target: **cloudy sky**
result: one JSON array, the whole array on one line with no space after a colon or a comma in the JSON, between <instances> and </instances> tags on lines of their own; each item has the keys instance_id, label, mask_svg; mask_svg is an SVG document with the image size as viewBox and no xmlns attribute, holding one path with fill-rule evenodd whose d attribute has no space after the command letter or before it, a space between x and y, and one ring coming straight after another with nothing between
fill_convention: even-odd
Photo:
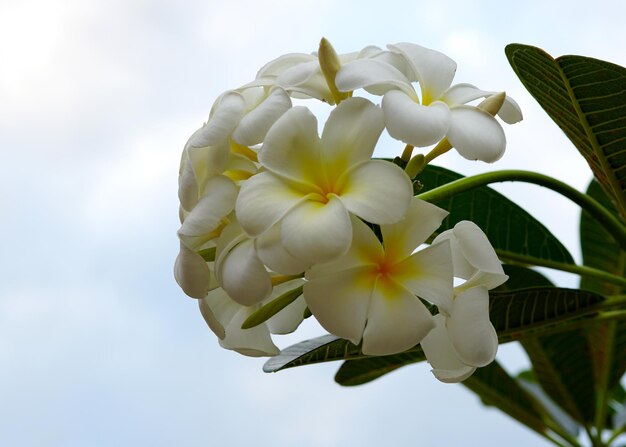
<instances>
[{"instance_id":1,"label":"cloudy sky","mask_svg":"<svg viewBox=\"0 0 626 447\"><path fill-rule=\"evenodd\" d=\"M523 106L525 122L507 128L507 155L494 166L468 162L450 153L437 162L465 174L494 169L535 169L583 189L590 177L583 161L528 95L510 69L502 51L507 42L539 45L552 54L583 54L626 65L625 5L620 1L596 1L591 9L566 11L568 2L422 1L241 0L219 1L129 0L0 0L0 204L3 210L0 297L0 445L13 446L246 446L430 445L528 446L545 443L541 438L493 410L487 409L461 385L442 385L433 378L426 364L408 367L366 386L345 389L332 382L336 364L296 369L272 375L261 372L262 361L222 350L198 313L196 302L184 296L173 280L172 267L178 248L177 175L180 152L188 136L204 121L217 94L251 80L260 66L285 52L312 52L323 35L341 52L355 51L367 45L409 41L443 51L458 62L456 82L469 82L488 90L505 90ZM505 185L499 188L527 208L560 237L579 260L576 238L578 212L567 200L533 186ZM500 359L513 373L527 364L514 345L501 346ZM277 341L282 346L323 332L309 321L296 336ZM562 285L576 286L576 277L554 276Z\"/></svg>"}]
</instances>

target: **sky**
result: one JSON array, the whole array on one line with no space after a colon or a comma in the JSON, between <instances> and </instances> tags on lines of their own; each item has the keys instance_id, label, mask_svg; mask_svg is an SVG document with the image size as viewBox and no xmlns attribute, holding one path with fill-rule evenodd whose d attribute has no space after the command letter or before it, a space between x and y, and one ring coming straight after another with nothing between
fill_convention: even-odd
<instances>
[{"instance_id":1,"label":"sky","mask_svg":"<svg viewBox=\"0 0 626 447\"><path fill-rule=\"evenodd\" d=\"M469 82L487 90L505 90L523 107L524 122L505 128L508 143L506 155L493 166L467 161L450 152L436 163L465 174L512 168L540 171L584 190L591 176L583 160L523 88L508 65L502 49L511 42L538 45L553 55L582 54L625 65L626 4L618 1L596 1L593 8L575 10L562 1L497 2L493 1L316 1L23 0L0 0L0 205L2 209L0 266L0 445L13 446L293 446L464 445L507 446L547 445L540 437L495 410L487 408L463 386L437 383L426 364L409 366L362 387L343 388L332 381L339 364L324 364L267 375L260 370L264 362L221 349L199 314L196 302L183 294L174 281L172 268L178 249L177 176L181 150L188 137L206 120L212 103L221 92L249 82L264 63L286 52L313 52L323 35L342 53L406 40L444 52L459 63L455 82ZM543 222L581 260L577 238L579 211L565 199L534 186L506 184L497 187ZM527 360L516 345L501 345L498 358L513 374L527 366ZM280 347L324 333L309 320L296 334L276 340ZM575 287L578 279L568 274L551 275L560 285ZM377 154L383 156L399 150L390 139Z\"/></svg>"}]
</instances>

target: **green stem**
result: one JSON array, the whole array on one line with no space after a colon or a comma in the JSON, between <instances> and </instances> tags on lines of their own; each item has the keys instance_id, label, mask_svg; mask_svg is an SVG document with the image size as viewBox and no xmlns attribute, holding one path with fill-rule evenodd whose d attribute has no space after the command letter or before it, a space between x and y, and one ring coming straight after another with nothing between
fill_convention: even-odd
<instances>
[{"instance_id":1,"label":"green stem","mask_svg":"<svg viewBox=\"0 0 626 447\"><path fill-rule=\"evenodd\" d=\"M516 181L530 183L548 188L570 199L600 223L618 243L622 249L626 251L626 228L613 214L591 197L554 178L534 172L517 170L501 170L477 175L460 179L418 195L418 198L428 201L435 201L451 197L469 190L493 183L511 181Z\"/></svg>"},{"instance_id":2,"label":"green stem","mask_svg":"<svg viewBox=\"0 0 626 447\"><path fill-rule=\"evenodd\" d=\"M539 266L567 272L604 281L624 287L626 287L626 278L608 273L602 270L589 267L557 262L519 254L510 252L503 250L496 249L499 258L502 260L512 264L517 264L525 266L530 265Z\"/></svg>"}]
</instances>

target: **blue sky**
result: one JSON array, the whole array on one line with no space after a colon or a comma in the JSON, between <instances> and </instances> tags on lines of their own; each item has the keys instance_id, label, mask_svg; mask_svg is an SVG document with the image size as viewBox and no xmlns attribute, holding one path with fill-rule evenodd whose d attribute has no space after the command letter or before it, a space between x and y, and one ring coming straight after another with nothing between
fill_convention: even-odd
<instances>
[{"instance_id":1,"label":"blue sky","mask_svg":"<svg viewBox=\"0 0 626 447\"><path fill-rule=\"evenodd\" d=\"M172 267L178 248L177 177L180 152L188 136L206 119L213 100L222 92L251 80L261 65L285 52L312 52L323 35L341 52L355 51L367 45L409 41L443 51L459 63L455 82L469 82L489 90L505 90L519 102L526 117L522 123L505 128L509 145L503 159L493 166L469 162L450 153L437 162L465 174L495 169L534 169L583 189L591 177L583 161L514 77L502 50L510 42L535 44L554 54L583 54L626 65L625 7L621 2L596 1L593 8L566 12L567 2L432 1L243 1L3 0L0 4L0 202L3 210L0 297L0 446L209 446L255 446L424 445L501 445L505 437L509 446L543 445L541 439L513 421L485 407L461 386L437 383L424 363L404 369L363 387L341 388L332 381L337 364L309 367L268 375L261 372L262 360L246 358L220 348L198 312L196 302L186 297L174 282ZM562 239L579 260L576 238L578 211L564 199L533 186L505 185L498 187L528 209ZM498 357L514 372L526 364L516 346L502 346ZM277 341L282 346L323 332L309 321L296 335ZM576 278L558 274L561 285L576 286Z\"/></svg>"}]
</instances>

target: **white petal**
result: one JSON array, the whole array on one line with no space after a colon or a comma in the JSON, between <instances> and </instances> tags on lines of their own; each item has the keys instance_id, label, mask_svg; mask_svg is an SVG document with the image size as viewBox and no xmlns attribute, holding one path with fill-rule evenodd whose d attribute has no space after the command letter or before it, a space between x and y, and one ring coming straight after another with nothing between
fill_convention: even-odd
<instances>
[{"instance_id":1,"label":"white petal","mask_svg":"<svg viewBox=\"0 0 626 447\"><path fill-rule=\"evenodd\" d=\"M296 330L299 325L303 320L306 307L307 307L303 295L300 295L296 300L284 308L279 312L266 321L266 323L271 333L276 334L286 334L291 333ZM268 302L299 286L303 285L304 280L298 279L275 286L271 296L264 303Z\"/></svg>"},{"instance_id":2,"label":"white petal","mask_svg":"<svg viewBox=\"0 0 626 447\"><path fill-rule=\"evenodd\" d=\"M237 194L237 189L234 183L229 179L223 176L215 176L208 180L206 184L206 191L204 195L185 219L179 231L180 235L191 237L198 236L202 236L211 232L219 226L223 218L233 210Z\"/></svg>"},{"instance_id":3,"label":"white petal","mask_svg":"<svg viewBox=\"0 0 626 447\"><path fill-rule=\"evenodd\" d=\"M199 187L193 168L191 161L186 156L186 152L182 155L185 159L181 167L181 171L178 180L178 196L181 206L187 211L191 211L198 201Z\"/></svg>"},{"instance_id":4,"label":"white petal","mask_svg":"<svg viewBox=\"0 0 626 447\"><path fill-rule=\"evenodd\" d=\"M422 91L423 103L427 104L439 98L443 93L451 84L456 71L456 63L446 55L437 51L422 47L412 43L399 43L394 45L387 45L390 50L398 52L404 56L411 65L420 84Z\"/></svg>"},{"instance_id":5,"label":"white petal","mask_svg":"<svg viewBox=\"0 0 626 447\"><path fill-rule=\"evenodd\" d=\"M257 78L266 77L276 77L288 69L296 65L307 62L316 61L317 57L310 54L300 53L288 53L273 60L264 65L258 72L256 76Z\"/></svg>"},{"instance_id":6,"label":"white petal","mask_svg":"<svg viewBox=\"0 0 626 447\"><path fill-rule=\"evenodd\" d=\"M438 306L440 311L449 312L452 305L453 283L452 263L449 244L446 240L438 244L433 245L415 253L397 266L398 273L394 274L394 279L416 295Z\"/></svg>"},{"instance_id":7,"label":"white petal","mask_svg":"<svg viewBox=\"0 0 626 447\"><path fill-rule=\"evenodd\" d=\"M225 333L224 328L213 312L208 302L207 298L199 300L199 308L202 316L209 327L214 333L218 338L222 339L225 337ZM220 289L216 289L216 293L221 293L224 292Z\"/></svg>"},{"instance_id":8,"label":"white petal","mask_svg":"<svg viewBox=\"0 0 626 447\"><path fill-rule=\"evenodd\" d=\"M322 155L325 166L336 172L341 173L351 166L371 159L378 140L385 126L384 119L384 114L380 108L363 98L348 98L336 107L331 113L325 125L321 140L322 144Z\"/></svg>"},{"instance_id":9,"label":"white petal","mask_svg":"<svg viewBox=\"0 0 626 447\"><path fill-rule=\"evenodd\" d=\"M418 246L426 241L441 224L443 220L448 216L448 212L434 205L414 197L411 200L405 217L397 223L389 225L381 225L381 230L385 247L387 253L393 252L395 258L400 259L409 256Z\"/></svg>"},{"instance_id":10,"label":"white petal","mask_svg":"<svg viewBox=\"0 0 626 447\"><path fill-rule=\"evenodd\" d=\"M433 368L432 371L436 378L441 381L447 383L456 383L464 380L473 374L476 368L464 364L458 357L449 338L445 325L445 317L441 314L434 316L436 323L436 327L422 340L421 345L427 360Z\"/></svg>"},{"instance_id":11,"label":"white petal","mask_svg":"<svg viewBox=\"0 0 626 447\"><path fill-rule=\"evenodd\" d=\"M459 106L451 109L450 118L450 127L446 136L448 140L464 158L471 160L479 160L491 163L496 161L503 156L506 145L506 139L503 131L499 123L488 113L471 106Z\"/></svg>"},{"instance_id":12,"label":"white petal","mask_svg":"<svg viewBox=\"0 0 626 447\"><path fill-rule=\"evenodd\" d=\"M440 99L450 106L462 105L477 99L489 96L494 92L484 91L470 84L465 83L461 83L452 86L444 92Z\"/></svg>"},{"instance_id":13,"label":"white petal","mask_svg":"<svg viewBox=\"0 0 626 447\"><path fill-rule=\"evenodd\" d=\"M268 172L261 172L244 182L240 189L235 208L237 218L248 235L256 237L268 229L277 222L292 208L302 201L304 196L301 192L291 188L279 178Z\"/></svg>"},{"instance_id":14,"label":"white petal","mask_svg":"<svg viewBox=\"0 0 626 447\"><path fill-rule=\"evenodd\" d=\"M464 257L476 269L485 272L504 275L502 265L495 251L484 232L474 222L468 221L461 221L455 225L453 232Z\"/></svg>"},{"instance_id":15,"label":"white petal","mask_svg":"<svg viewBox=\"0 0 626 447\"><path fill-rule=\"evenodd\" d=\"M263 166L282 176L298 182L306 182L315 184L322 170L321 161L321 145L317 131L317 119L306 107L294 107L282 115L271 128L268 133L259 155L259 160Z\"/></svg>"},{"instance_id":16,"label":"white petal","mask_svg":"<svg viewBox=\"0 0 626 447\"><path fill-rule=\"evenodd\" d=\"M401 71L392 65L382 60L374 59L358 59L341 67L336 77L335 82L339 91L351 91L361 88L367 88L370 90L375 87L376 94L381 95L392 89L399 89L407 95L417 101L417 96L410 82Z\"/></svg>"},{"instance_id":17,"label":"white petal","mask_svg":"<svg viewBox=\"0 0 626 447\"><path fill-rule=\"evenodd\" d=\"M192 147L201 147L217 145L228 139L235 128L239 123L245 112L245 101L243 97L239 92L229 91L219 97L215 104L208 122L202 129L193 136L193 140L189 141L188 145Z\"/></svg>"},{"instance_id":18,"label":"white petal","mask_svg":"<svg viewBox=\"0 0 626 447\"><path fill-rule=\"evenodd\" d=\"M224 258L221 263L219 277L222 286L228 295L235 301L245 306L249 306L258 303L269 296L272 290L272 286L269 274L255 253L253 241L248 239L235 246Z\"/></svg>"},{"instance_id":19,"label":"white petal","mask_svg":"<svg viewBox=\"0 0 626 447\"><path fill-rule=\"evenodd\" d=\"M455 299L451 315L447 323L449 335L455 350L460 360L466 364L477 367L485 366L492 362L495 358L498 346L498 340L496 332L489 319L489 296L487 290L483 287L475 287L464 292Z\"/></svg>"},{"instance_id":20,"label":"white petal","mask_svg":"<svg viewBox=\"0 0 626 447\"><path fill-rule=\"evenodd\" d=\"M280 223L274 225L258 237L255 241L255 245L258 256L265 265L273 271L285 275L292 275L304 272L311 264L300 260L291 255L284 247L281 238Z\"/></svg>"},{"instance_id":21,"label":"white petal","mask_svg":"<svg viewBox=\"0 0 626 447\"><path fill-rule=\"evenodd\" d=\"M318 60L307 62L294 66L286 70L276 78L275 85L281 87L290 92L298 93L304 96L318 99L333 104L334 100L327 83L321 71Z\"/></svg>"},{"instance_id":22,"label":"white petal","mask_svg":"<svg viewBox=\"0 0 626 447\"><path fill-rule=\"evenodd\" d=\"M413 193L411 182L405 172L397 166L386 161L378 160L372 160L361 163L346 173L340 179L338 183L342 184L340 196L347 209L351 212L369 222L379 224L390 224L398 221L404 216L411 200Z\"/></svg>"},{"instance_id":23,"label":"white petal","mask_svg":"<svg viewBox=\"0 0 626 447\"><path fill-rule=\"evenodd\" d=\"M180 250L175 262L174 269L175 279L183 291L190 297L199 299L204 298L210 289L210 272L206 261L198 254L181 243Z\"/></svg>"},{"instance_id":24,"label":"white petal","mask_svg":"<svg viewBox=\"0 0 626 447\"><path fill-rule=\"evenodd\" d=\"M289 211L282 220L281 227L281 236L285 249L293 256L305 262L316 263L328 262L342 255L349 249L352 238L352 226L348 212L339 198L332 196L327 204L314 201L304 201Z\"/></svg>"},{"instance_id":25,"label":"white petal","mask_svg":"<svg viewBox=\"0 0 626 447\"><path fill-rule=\"evenodd\" d=\"M279 118L291 107L291 100L285 91L280 88L274 88L267 98L257 107L244 116L235 130L233 134L233 139L238 143L245 146L250 146L261 143L265 137L269 129L275 122Z\"/></svg>"},{"instance_id":26,"label":"white petal","mask_svg":"<svg viewBox=\"0 0 626 447\"><path fill-rule=\"evenodd\" d=\"M417 103L404 93L397 90L390 90L383 98L382 105L389 134L394 138L416 147L428 146L437 142L443 138L448 130L450 114L448 107L442 102L436 102L427 107Z\"/></svg>"},{"instance_id":27,"label":"white petal","mask_svg":"<svg viewBox=\"0 0 626 447\"><path fill-rule=\"evenodd\" d=\"M518 122L522 120L523 116L520 107L514 99L507 95L503 104L501 108L498 113L498 116L505 122L509 124L513 124Z\"/></svg>"},{"instance_id":28,"label":"white petal","mask_svg":"<svg viewBox=\"0 0 626 447\"><path fill-rule=\"evenodd\" d=\"M360 342L365 324L374 283L365 281L372 267L363 267L313 278L304 285L304 296L309 309L321 325L328 331L333 334L357 344Z\"/></svg>"},{"instance_id":29,"label":"white petal","mask_svg":"<svg viewBox=\"0 0 626 447\"><path fill-rule=\"evenodd\" d=\"M344 255L331 262L319 264L314 264L306 273L306 279L312 279L320 276L327 275L342 271L364 266L375 266L384 256L384 252L383 247L371 228L358 218L351 214L352 230L352 241L348 252Z\"/></svg>"},{"instance_id":30,"label":"white petal","mask_svg":"<svg viewBox=\"0 0 626 447\"><path fill-rule=\"evenodd\" d=\"M365 355L389 355L404 351L418 344L427 333L435 326L433 318L422 302L413 294L392 280L381 278L377 283L371 298L366 327L363 334L363 343L362 350Z\"/></svg>"}]
</instances>

